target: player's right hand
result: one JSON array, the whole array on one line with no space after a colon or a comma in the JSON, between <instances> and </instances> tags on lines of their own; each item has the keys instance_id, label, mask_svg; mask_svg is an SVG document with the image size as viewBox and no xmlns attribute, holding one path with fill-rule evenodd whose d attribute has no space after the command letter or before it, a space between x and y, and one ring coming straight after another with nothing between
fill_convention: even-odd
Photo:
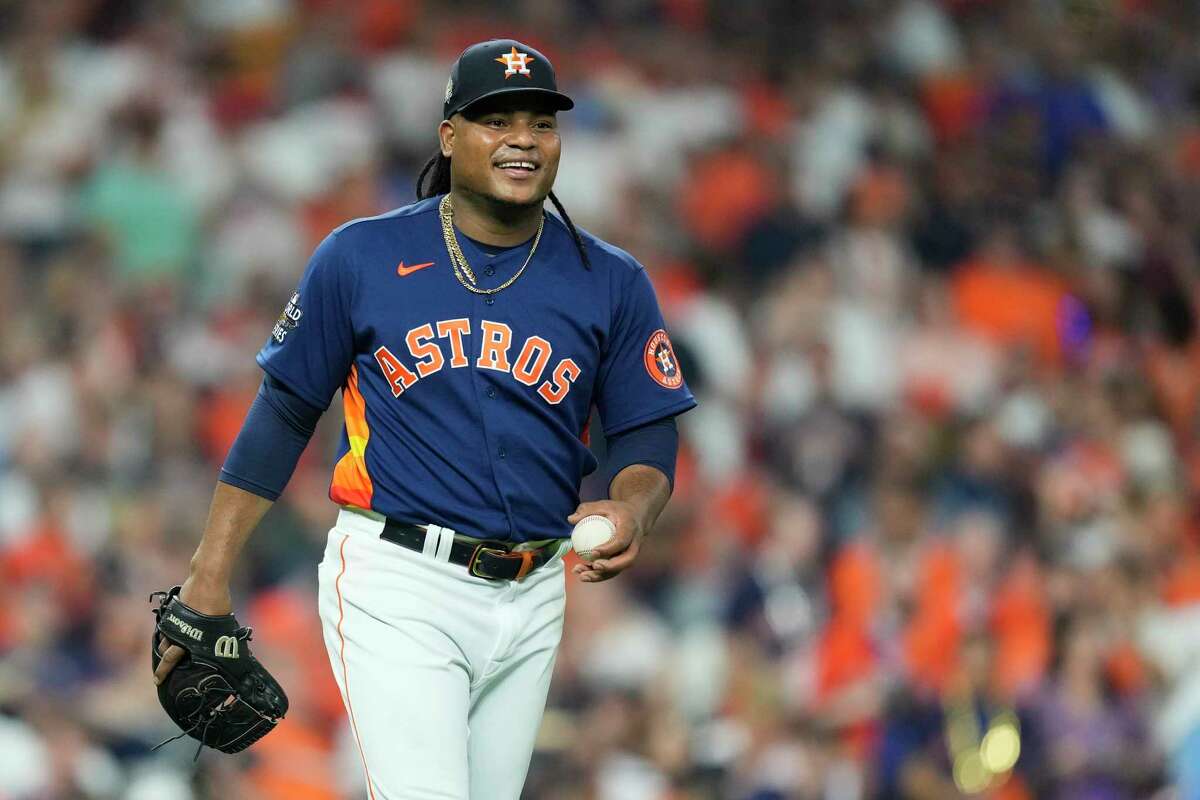
<instances>
[{"instance_id":1,"label":"player's right hand","mask_svg":"<svg viewBox=\"0 0 1200 800\"><path fill-rule=\"evenodd\" d=\"M590 514L602 515L613 522L615 529L614 536L593 550L594 558L589 562L580 562L572 570L584 582L599 582L613 578L632 565L638 554L645 531L632 506L628 502L612 500L598 500L581 503L567 519L568 523L575 524Z\"/></svg>"},{"instance_id":2,"label":"player's right hand","mask_svg":"<svg viewBox=\"0 0 1200 800\"><path fill-rule=\"evenodd\" d=\"M227 584L208 585L192 576L183 583L178 598L189 607L201 613L216 616L228 614L232 611L231 595ZM163 657L154 673L155 686L160 684L186 653L182 647L170 644L164 637L159 646L159 654Z\"/></svg>"}]
</instances>

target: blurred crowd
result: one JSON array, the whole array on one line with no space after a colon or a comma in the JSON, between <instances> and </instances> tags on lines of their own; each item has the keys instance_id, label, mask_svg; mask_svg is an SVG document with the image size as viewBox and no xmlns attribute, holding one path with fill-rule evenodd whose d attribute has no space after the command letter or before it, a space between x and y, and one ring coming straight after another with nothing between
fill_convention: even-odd
<instances>
[{"instance_id":1,"label":"blurred crowd","mask_svg":"<svg viewBox=\"0 0 1200 800\"><path fill-rule=\"evenodd\" d=\"M253 360L317 242L342 221L411 203L414 173L433 150L448 65L469 42L512 35L546 52L578 106L563 117L564 157L556 190L577 223L634 253L650 271L698 408L684 417L676 493L634 571L600 586L569 581L566 631L526 796L538 800L851 800L855 798L1200 798L1200 328L1200 6L1169 0L744 0L514 0L504 3L403 0L45 0L0 4L0 798L7 800L332 800L364 797L362 774L324 651L315 607L315 566L336 510L325 496L341 419L335 402L290 485L250 543L234 594L241 619L255 626L255 651L289 689L293 709L277 731L237 758L195 752L188 739L151 750L173 732L149 681L150 592L181 581L203 525L217 471L262 377Z\"/></svg>"}]
</instances>

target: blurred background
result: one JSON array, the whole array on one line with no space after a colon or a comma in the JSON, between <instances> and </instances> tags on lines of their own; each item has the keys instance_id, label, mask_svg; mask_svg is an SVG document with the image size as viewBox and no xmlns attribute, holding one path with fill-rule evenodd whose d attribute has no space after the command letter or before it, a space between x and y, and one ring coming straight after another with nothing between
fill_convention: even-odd
<instances>
[{"instance_id":1,"label":"blurred background","mask_svg":"<svg viewBox=\"0 0 1200 800\"><path fill-rule=\"evenodd\" d=\"M149 750L173 732L149 681L150 591L180 582L201 530L218 469L261 379L253 359L318 241L342 221L411 203L414 173L432 152L449 63L471 41L513 35L545 51L578 107L564 117L564 155L557 191L577 223L633 252L650 270L699 409L684 416L676 494L635 570L600 586L570 581L566 633L526 797L582 800L1200 797L1200 335L1200 7L1189 0L512 0L506 3L394 0L11 0L0 3L0 798L7 800L332 800L364 797L361 772L319 633L314 570L336 510L325 497L340 421L335 401L287 491L252 540L234 595L242 620L256 626L255 650L289 689L293 710L277 731L240 757L200 756L187 740Z\"/></svg>"}]
</instances>

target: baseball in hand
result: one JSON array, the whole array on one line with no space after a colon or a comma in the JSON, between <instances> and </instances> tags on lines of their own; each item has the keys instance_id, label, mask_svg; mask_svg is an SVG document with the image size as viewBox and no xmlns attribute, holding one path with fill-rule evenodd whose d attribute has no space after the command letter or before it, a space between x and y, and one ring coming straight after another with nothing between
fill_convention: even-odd
<instances>
[{"instance_id":1,"label":"baseball in hand","mask_svg":"<svg viewBox=\"0 0 1200 800\"><path fill-rule=\"evenodd\" d=\"M594 557L594 550L611 539L616 534L616 528L613 522L604 516L593 514L583 518L574 527L571 538L573 548L582 560L591 561Z\"/></svg>"}]
</instances>

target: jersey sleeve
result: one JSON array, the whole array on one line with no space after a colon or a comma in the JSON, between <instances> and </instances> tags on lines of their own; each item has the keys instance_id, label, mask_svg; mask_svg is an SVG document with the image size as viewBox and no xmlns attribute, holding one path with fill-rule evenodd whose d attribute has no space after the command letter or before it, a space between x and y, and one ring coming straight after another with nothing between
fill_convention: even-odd
<instances>
[{"instance_id":1,"label":"jersey sleeve","mask_svg":"<svg viewBox=\"0 0 1200 800\"><path fill-rule=\"evenodd\" d=\"M614 435L655 420L681 413L695 406L696 402L685 382L668 335L653 287L644 269L639 266L620 285L612 327L600 365L595 400L606 435Z\"/></svg>"},{"instance_id":2,"label":"jersey sleeve","mask_svg":"<svg viewBox=\"0 0 1200 800\"><path fill-rule=\"evenodd\" d=\"M327 408L335 393L345 382L354 358L354 334L351 312L353 304L353 276L344 245L339 245L336 233L326 238L315 251L296 290L286 304L256 360L265 372L284 384L304 400L322 410Z\"/></svg>"}]
</instances>

